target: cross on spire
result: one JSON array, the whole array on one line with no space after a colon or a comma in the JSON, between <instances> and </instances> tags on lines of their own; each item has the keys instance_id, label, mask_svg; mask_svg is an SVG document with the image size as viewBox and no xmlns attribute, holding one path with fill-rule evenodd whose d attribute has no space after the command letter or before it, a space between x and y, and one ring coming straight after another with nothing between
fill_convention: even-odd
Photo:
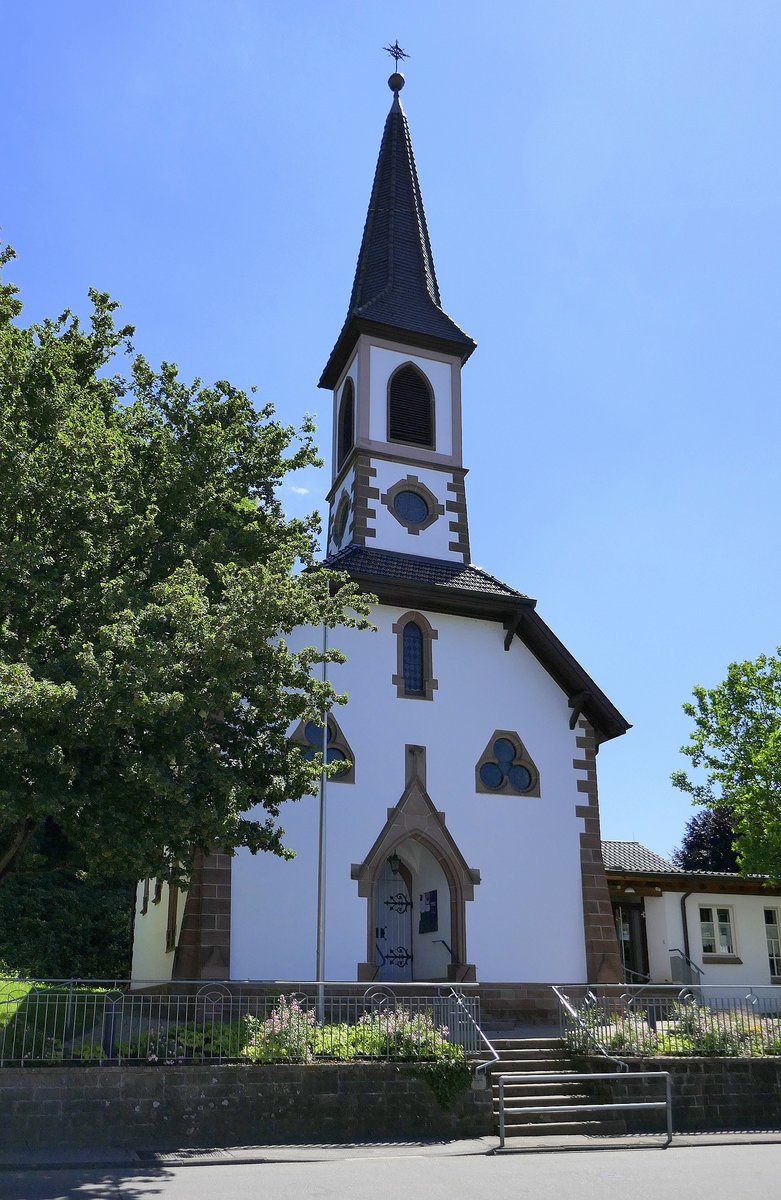
<instances>
[{"instance_id":1,"label":"cross on spire","mask_svg":"<svg viewBox=\"0 0 781 1200\"><path fill-rule=\"evenodd\" d=\"M400 46L397 38L392 46L387 46L383 48L395 60L397 67L400 60L404 60L410 57Z\"/></svg>"}]
</instances>

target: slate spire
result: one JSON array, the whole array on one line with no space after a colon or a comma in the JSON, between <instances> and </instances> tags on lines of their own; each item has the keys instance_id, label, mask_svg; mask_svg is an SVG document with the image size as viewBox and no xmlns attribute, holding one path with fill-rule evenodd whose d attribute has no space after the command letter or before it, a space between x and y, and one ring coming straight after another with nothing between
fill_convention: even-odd
<instances>
[{"instance_id":1,"label":"slate spire","mask_svg":"<svg viewBox=\"0 0 781 1200\"><path fill-rule=\"evenodd\" d=\"M384 129L346 321L320 380L320 386L333 388L359 334L365 332L458 354L463 364L475 348L474 341L443 312L407 119L399 99L405 77L396 71L388 81L394 96Z\"/></svg>"}]
</instances>

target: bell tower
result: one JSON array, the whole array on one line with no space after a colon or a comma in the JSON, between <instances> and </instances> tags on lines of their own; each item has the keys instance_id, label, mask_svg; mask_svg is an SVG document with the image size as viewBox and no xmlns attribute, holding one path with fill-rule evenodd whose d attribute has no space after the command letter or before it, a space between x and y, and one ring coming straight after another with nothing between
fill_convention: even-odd
<instances>
[{"instance_id":1,"label":"bell tower","mask_svg":"<svg viewBox=\"0 0 781 1200\"><path fill-rule=\"evenodd\" d=\"M470 558L461 437L461 367L475 348L475 342L455 324L442 308L407 120L400 99L404 76L396 71L388 81L394 98L384 128L347 317L319 384L334 391L332 485L329 494L328 556L355 545L466 564Z\"/></svg>"}]
</instances>

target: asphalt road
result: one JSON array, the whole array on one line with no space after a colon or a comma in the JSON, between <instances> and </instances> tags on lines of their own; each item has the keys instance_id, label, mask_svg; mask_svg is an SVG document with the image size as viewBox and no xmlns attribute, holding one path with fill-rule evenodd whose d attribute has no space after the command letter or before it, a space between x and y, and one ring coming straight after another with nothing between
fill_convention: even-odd
<instances>
[{"instance_id":1,"label":"asphalt road","mask_svg":"<svg viewBox=\"0 0 781 1200\"><path fill-rule=\"evenodd\" d=\"M757 1194L773 1199L781 1192L781 1145L705 1145L669 1149L605 1150L462 1156L358 1154L328 1161L271 1162L248 1165L216 1165L157 1167L148 1170L129 1168L34 1170L0 1173L0 1200L191 1200L366 1200L370 1197L409 1200L452 1200L461 1196L477 1200L657 1200L679 1200L684 1194L706 1196L711 1200L739 1200Z\"/></svg>"}]
</instances>

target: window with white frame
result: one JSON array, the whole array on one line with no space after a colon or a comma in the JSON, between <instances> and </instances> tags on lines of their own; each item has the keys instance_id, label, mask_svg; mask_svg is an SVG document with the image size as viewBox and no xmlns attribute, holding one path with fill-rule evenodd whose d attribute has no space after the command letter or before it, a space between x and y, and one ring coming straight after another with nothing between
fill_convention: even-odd
<instances>
[{"instance_id":1,"label":"window with white frame","mask_svg":"<svg viewBox=\"0 0 781 1200\"><path fill-rule=\"evenodd\" d=\"M732 913L731 908L724 908L700 907L700 920L703 955L716 955L735 956Z\"/></svg>"},{"instance_id":2,"label":"window with white frame","mask_svg":"<svg viewBox=\"0 0 781 1200\"><path fill-rule=\"evenodd\" d=\"M779 937L779 920L778 909L772 908L764 908L764 916L770 972L773 977L781 977L781 941Z\"/></svg>"}]
</instances>

